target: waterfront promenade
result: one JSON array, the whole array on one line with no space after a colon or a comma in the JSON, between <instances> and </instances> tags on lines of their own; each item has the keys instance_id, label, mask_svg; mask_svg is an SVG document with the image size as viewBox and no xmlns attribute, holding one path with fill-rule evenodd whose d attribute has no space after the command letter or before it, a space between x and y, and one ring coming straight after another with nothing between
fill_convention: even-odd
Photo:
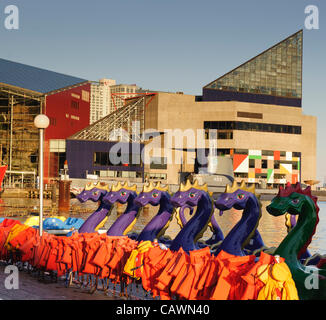
<instances>
[{"instance_id":1,"label":"waterfront promenade","mask_svg":"<svg viewBox=\"0 0 326 320\"><path fill-rule=\"evenodd\" d=\"M127 299L123 297L118 297L114 298L111 294L106 295L101 291L95 291L92 295L87 291L90 289L85 289L74 287L65 287L64 281L59 279L56 283L48 281L43 281L45 282L38 281L37 276L27 273L27 271L19 271L19 289L5 289L5 280L8 275L4 273L5 268L5 264L1 263L0 266L0 299L3 300L116 300Z\"/></svg>"}]
</instances>

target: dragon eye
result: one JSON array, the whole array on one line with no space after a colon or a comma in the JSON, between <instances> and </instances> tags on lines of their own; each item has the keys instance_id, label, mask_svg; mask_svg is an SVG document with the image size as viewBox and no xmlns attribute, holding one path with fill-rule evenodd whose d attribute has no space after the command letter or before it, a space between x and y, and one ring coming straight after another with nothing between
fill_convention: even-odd
<instances>
[{"instance_id":1,"label":"dragon eye","mask_svg":"<svg viewBox=\"0 0 326 320\"><path fill-rule=\"evenodd\" d=\"M154 192L152 195L153 198L157 198L158 197L158 193Z\"/></svg>"},{"instance_id":2,"label":"dragon eye","mask_svg":"<svg viewBox=\"0 0 326 320\"><path fill-rule=\"evenodd\" d=\"M297 198L298 199L293 199L292 202L294 204L298 204L300 200Z\"/></svg>"},{"instance_id":3,"label":"dragon eye","mask_svg":"<svg viewBox=\"0 0 326 320\"><path fill-rule=\"evenodd\" d=\"M97 190L96 192L95 190L93 193L94 196L97 196L98 194Z\"/></svg>"},{"instance_id":4,"label":"dragon eye","mask_svg":"<svg viewBox=\"0 0 326 320\"><path fill-rule=\"evenodd\" d=\"M238 193L237 198L240 200L244 198L244 194L239 194Z\"/></svg>"},{"instance_id":5,"label":"dragon eye","mask_svg":"<svg viewBox=\"0 0 326 320\"><path fill-rule=\"evenodd\" d=\"M120 194L121 196L125 196L126 194L125 190L124 192L123 190Z\"/></svg>"},{"instance_id":6,"label":"dragon eye","mask_svg":"<svg viewBox=\"0 0 326 320\"><path fill-rule=\"evenodd\" d=\"M190 198L194 198L196 194L192 192L190 192L189 195Z\"/></svg>"}]
</instances>

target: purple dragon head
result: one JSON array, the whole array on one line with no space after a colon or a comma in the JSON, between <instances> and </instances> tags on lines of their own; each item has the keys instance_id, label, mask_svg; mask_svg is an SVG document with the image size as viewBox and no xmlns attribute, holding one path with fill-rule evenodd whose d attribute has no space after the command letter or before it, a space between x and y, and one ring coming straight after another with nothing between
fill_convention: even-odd
<instances>
[{"instance_id":1,"label":"purple dragon head","mask_svg":"<svg viewBox=\"0 0 326 320\"><path fill-rule=\"evenodd\" d=\"M199 186L197 181L197 179L193 185L192 185L188 179L186 185L182 184L179 191L178 191L172 196L171 201L172 204L177 207L183 207L187 206L194 207L198 205L198 203L203 195L208 193L207 192L207 185Z\"/></svg>"},{"instance_id":2,"label":"purple dragon head","mask_svg":"<svg viewBox=\"0 0 326 320\"><path fill-rule=\"evenodd\" d=\"M166 196L168 192L168 186L164 187L161 186L159 181L156 185L152 183L143 187L143 191L137 196L135 200L134 200L137 205L143 207L148 204L150 204L154 206L160 205L161 201L162 198L166 198Z\"/></svg>"},{"instance_id":3,"label":"purple dragon head","mask_svg":"<svg viewBox=\"0 0 326 320\"><path fill-rule=\"evenodd\" d=\"M243 181L239 187L235 181L232 186L227 185L225 192L221 194L217 200L215 202L215 207L221 211L223 214L223 211L229 210L232 208L234 208L238 210L242 210L245 209L248 199L253 197L255 192L254 189L254 184L253 186L248 188L246 187L244 182Z\"/></svg>"},{"instance_id":4,"label":"purple dragon head","mask_svg":"<svg viewBox=\"0 0 326 320\"><path fill-rule=\"evenodd\" d=\"M136 197L137 193L137 189L136 185L134 185L130 187L127 185L127 181L123 186L120 182L115 186L112 186L112 187L111 191L106 194L103 199L103 202L112 205L116 202L118 202L122 204L125 204L128 200L131 195L134 199Z\"/></svg>"},{"instance_id":5,"label":"purple dragon head","mask_svg":"<svg viewBox=\"0 0 326 320\"><path fill-rule=\"evenodd\" d=\"M97 182L93 183L88 183L83 191L75 197L82 203L90 200L96 202L101 201L104 196L110 191L110 189L108 185L102 182Z\"/></svg>"},{"instance_id":6,"label":"purple dragon head","mask_svg":"<svg viewBox=\"0 0 326 320\"><path fill-rule=\"evenodd\" d=\"M183 207L188 206L193 207L197 206L198 203L201 197L205 191L192 188L186 191L179 191L174 194L171 199L171 203L176 207Z\"/></svg>"}]
</instances>

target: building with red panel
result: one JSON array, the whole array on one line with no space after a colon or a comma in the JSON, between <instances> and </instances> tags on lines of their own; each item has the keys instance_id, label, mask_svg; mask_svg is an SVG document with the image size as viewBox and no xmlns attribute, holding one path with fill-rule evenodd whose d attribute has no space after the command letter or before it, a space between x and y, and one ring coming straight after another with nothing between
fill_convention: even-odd
<instances>
[{"instance_id":1,"label":"building with red panel","mask_svg":"<svg viewBox=\"0 0 326 320\"><path fill-rule=\"evenodd\" d=\"M46 184L53 178L58 177L66 159L65 140L66 138L88 126L90 117L90 81L83 79L6 60L0 58L0 163L7 164L8 168L6 177L8 185L25 184L36 180L38 173L38 159L39 137L38 131L34 125L34 117L42 112L50 118L50 126L45 130L44 139L44 178Z\"/></svg>"},{"instance_id":2,"label":"building with red panel","mask_svg":"<svg viewBox=\"0 0 326 320\"><path fill-rule=\"evenodd\" d=\"M60 169L63 169L64 161L66 160L65 145L65 139L75 133L81 130L89 125L90 113L90 82L69 88L65 88L46 96L46 101L44 113L49 117L50 123L49 127L45 130L44 145L45 154L44 165L45 178L57 177Z\"/></svg>"}]
</instances>

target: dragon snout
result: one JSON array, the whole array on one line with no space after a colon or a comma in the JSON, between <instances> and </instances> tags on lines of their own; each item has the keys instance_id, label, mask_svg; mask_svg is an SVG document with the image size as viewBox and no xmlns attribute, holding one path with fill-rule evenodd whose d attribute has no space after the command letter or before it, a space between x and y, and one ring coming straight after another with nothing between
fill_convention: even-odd
<instances>
[{"instance_id":1,"label":"dragon snout","mask_svg":"<svg viewBox=\"0 0 326 320\"><path fill-rule=\"evenodd\" d=\"M83 194L78 194L76 197L81 203L86 202L88 198L89 197L87 197Z\"/></svg>"},{"instance_id":2,"label":"dragon snout","mask_svg":"<svg viewBox=\"0 0 326 320\"><path fill-rule=\"evenodd\" d=\"M234 202L231 197L225 196L221 196L221 197L217 199L214 203L215 207L223 211L228 210L232 208L234 204Z\"/></svg>"},{"instance_id":3,"label":"dragon snout","mask_svg":"<svg viewBox=\"0 0 326 320\"><path fill-rule=\"evenodd\" d=\"M271 202L266 208L267 212L272 215L276 216L284 214L288 211L289 208L287 200L282 198L278 199L277 198Z\"/></svg>"},{"instance_id":4,"label":"dragon snout","mask_svg":"<svg viewBox=\"0 0 326 320\"><path fill-rule=\"evenodd\" d=\"M103 197L103 202L108 204L112 205L117 201L117 197L113 194L112 193L110 194L105 195L104 199Z\"/></svg>"},{"instance_id":5,"label":"dragon snout","mask_svg":"<svg viewBox=\"0 0 326 320\"><path fill-rule=\"evenodd\" d=\"M147 203L148 205L148 200L145 195L142 195L138 197L134 200L134 203L138 206L142 207L146 205Z\"/></svg>"},{"instance_id":6,"label":"dragon snout","mask_svg":"<svg viewBox=\"0 0 326 320\"><path fill-rule=\"evenodd\" d=\"M176 207L182 207L186 205L186 201L184 197L181 195L176 195L172 197L171 200L172 205Z\"/></svg>"}]
</instances>

